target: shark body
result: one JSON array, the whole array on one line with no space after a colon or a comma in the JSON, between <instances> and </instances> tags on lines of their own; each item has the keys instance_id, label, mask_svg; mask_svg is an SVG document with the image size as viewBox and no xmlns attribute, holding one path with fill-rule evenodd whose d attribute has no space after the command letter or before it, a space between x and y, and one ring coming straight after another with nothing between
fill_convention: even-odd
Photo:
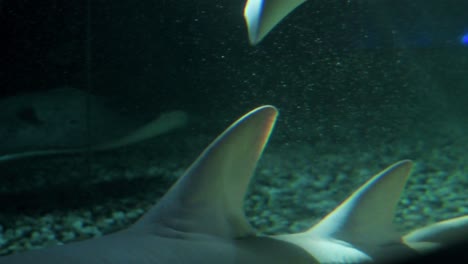
<instances>
[{"instance_id":1,"label":"shark body","mask_svg":"<svg viewBox=\"0 0 468 264\"><path fill-rule=\"evenodd\" d=\"M319 223L302 233L273 236L264 236L256 232L250 225L243 211L243 202L249 182L274 126L278 111L272 106L263 106L249 112L234 123L212 142L162 198L139 220L127 229L102 237L0 258L0 264L15 264L38 263L105 264L136 263L142 264L235 263L279 264L284 263L362 263L370 261L388 261L420 254L445 244L449 244L461 237L454 234L468 234L468 215L418 229L403 237L393 230L392 221L395 207L413 164L408 160L401 161L389 167L369 180Z\"/></svg>"},{"instance_id":2,"label":"shark body","mask_svg":"<svg viewBox=\"0 0 468 264\"><path fill-rule=\"evenodd\" d=\"M0 163L25 158L43 156L71 154L89 151L100 151L112 149L143 141L187 125L187 114L182 111L173 111L162 113L159 117L149 120L133 115L125 115L109 107L101 98L71 87L65 87L43 92L39 92L15 96L0 100L0 159Z\"/></svg>"}]
</instances>

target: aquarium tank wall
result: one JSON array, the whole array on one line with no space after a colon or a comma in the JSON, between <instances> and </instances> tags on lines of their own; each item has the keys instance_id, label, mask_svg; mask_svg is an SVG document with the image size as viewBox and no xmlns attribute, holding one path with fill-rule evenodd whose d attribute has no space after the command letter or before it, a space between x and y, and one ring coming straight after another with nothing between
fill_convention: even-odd
<instances>
[{"instance_id":1,"label":"aquarium tank wall","mask_svg":"<svg viewBox=\"0 0 468 264\"><path fill-rule=\"evenodd\" d=\"M0 242L0 263L30 263L41 260L51 263L123 263L209 263L284 263L287 258L295 263L412 261L443 249L467 245L468 227L468 121L468 2L455 0L348 0L316 1L312 0L114 1L0 0ZM467 257L462 249L440 255L440 259Z\"/></svg>"}]
</instances>

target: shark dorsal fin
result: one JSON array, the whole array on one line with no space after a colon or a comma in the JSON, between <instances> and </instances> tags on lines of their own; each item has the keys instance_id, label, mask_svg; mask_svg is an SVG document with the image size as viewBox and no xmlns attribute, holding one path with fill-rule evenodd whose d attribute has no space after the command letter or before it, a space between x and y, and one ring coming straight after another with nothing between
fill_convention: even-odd
<instances>
[{"instance_id":1,"label":"shark dorsal fin","mask_svg":"<svg viewBox=\"0 0 468 264\"><path fill-rule=\"evenodd\" d=\"M245 236L252 233L253 231L244 214L243 202L249 182L274 125L278 111L272 106L262 106L246 114L224 131L219 137L214 140L154 207L136 223L135 227L154 226L161 227L179 232L190 233L200 233L229 238Z\"/></svg>"},{"instance_id":2,"label":"shark dorsal fin","mask_svg":"<svg viewBox=\"0 0 468 264\"><path fill-rule=\"evenodd\" d=\"M393 229L393 220L396 207L401 194L412 167L412 161L406 160L397 163L389 167L373 177L363 185L332 212L316 225L309 230L308 233L325 237L329 237L357 244L361 243L380 245L383 243L399 241L400 237Z\"/></svg>"}]
</instances>

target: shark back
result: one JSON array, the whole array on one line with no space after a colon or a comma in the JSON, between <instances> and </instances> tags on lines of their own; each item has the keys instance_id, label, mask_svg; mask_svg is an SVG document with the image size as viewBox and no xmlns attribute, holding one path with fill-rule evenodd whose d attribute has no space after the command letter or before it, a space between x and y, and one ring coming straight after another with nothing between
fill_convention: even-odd
<instances>
[{"instance_id":1,"label":"shark back","mask_svg":"<svg viewBox=\"0 0 468 264\"><path fill-rule=\"evenodd\" d=\"M146 264L186 264L191 263L216 264L220 263L233 264L271 264L290 263L305 264L316 263L315 259L300 247L274 238L255 235L243 212L243 201L251 177L276 120L277 110L271 106L264 106L251 111L232 125L211 144L205 150L186 172L163 197L160 202L130 228L98 238L48 248L0 258L0 263L17 264L39 263L56 264L68 263L73 264L100 264L104 263L121 264L133 263Z\"/></svg>"}]
</instances>

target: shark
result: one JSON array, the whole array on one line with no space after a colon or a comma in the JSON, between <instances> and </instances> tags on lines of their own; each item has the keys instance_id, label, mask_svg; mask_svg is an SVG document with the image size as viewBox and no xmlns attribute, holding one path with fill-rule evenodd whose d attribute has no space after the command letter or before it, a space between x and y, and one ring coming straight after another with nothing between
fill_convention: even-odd
<instances>
[{"instance_id":1,"label":"shark","mask_svg":"<svg viewBox=\"0 0 468 264\"><path fill-rule=\"evenodd\" d=\"M233 123L210 144L178 179L161 199L131 226L123 230L96 238L0 257L0 263L17 264L35 263L110 264L137 263L141 264L236 263L276 264L285 263L358 263L395 261L423 254L456 242L468 233L468 216L462 216L423 227L404 234L397 233L392 223L397 203L413 166L412 160L402 160L390 166L367 181L323 219L304 232L268 236L261 234L252 227L244 213L243 204L251 178L271 134L279 112L273 105L263 105L249 112Z\"/></svg>"},{"instance_id":2,"label":"shark","mask_svg":"<svg viewBox=\"0 0 468 264\"><path fill-rule=\"evenodd\" d=\"M278 24L290 13L307 0L248 0L245 5L244 10L244 18L247 26L249 41L251 45L256 45Z\"/></svg>"},{"instance_id":3,"label":"shark","mask_svg":"<svg viewBox=\"0 0 468 264\"><path fill-rule=\"evenodd\" d=\"M186 112L178 110L164 112L155 118L150 116L150 118L120 113L101 98L72 87L63 87L47 91L24 94L5 98L0 101L0 159L0 163L34 157L71 154L90 151L104 151L126 146L147 140L185 126L189 120Z\"/></svg>"}]
</instances>

